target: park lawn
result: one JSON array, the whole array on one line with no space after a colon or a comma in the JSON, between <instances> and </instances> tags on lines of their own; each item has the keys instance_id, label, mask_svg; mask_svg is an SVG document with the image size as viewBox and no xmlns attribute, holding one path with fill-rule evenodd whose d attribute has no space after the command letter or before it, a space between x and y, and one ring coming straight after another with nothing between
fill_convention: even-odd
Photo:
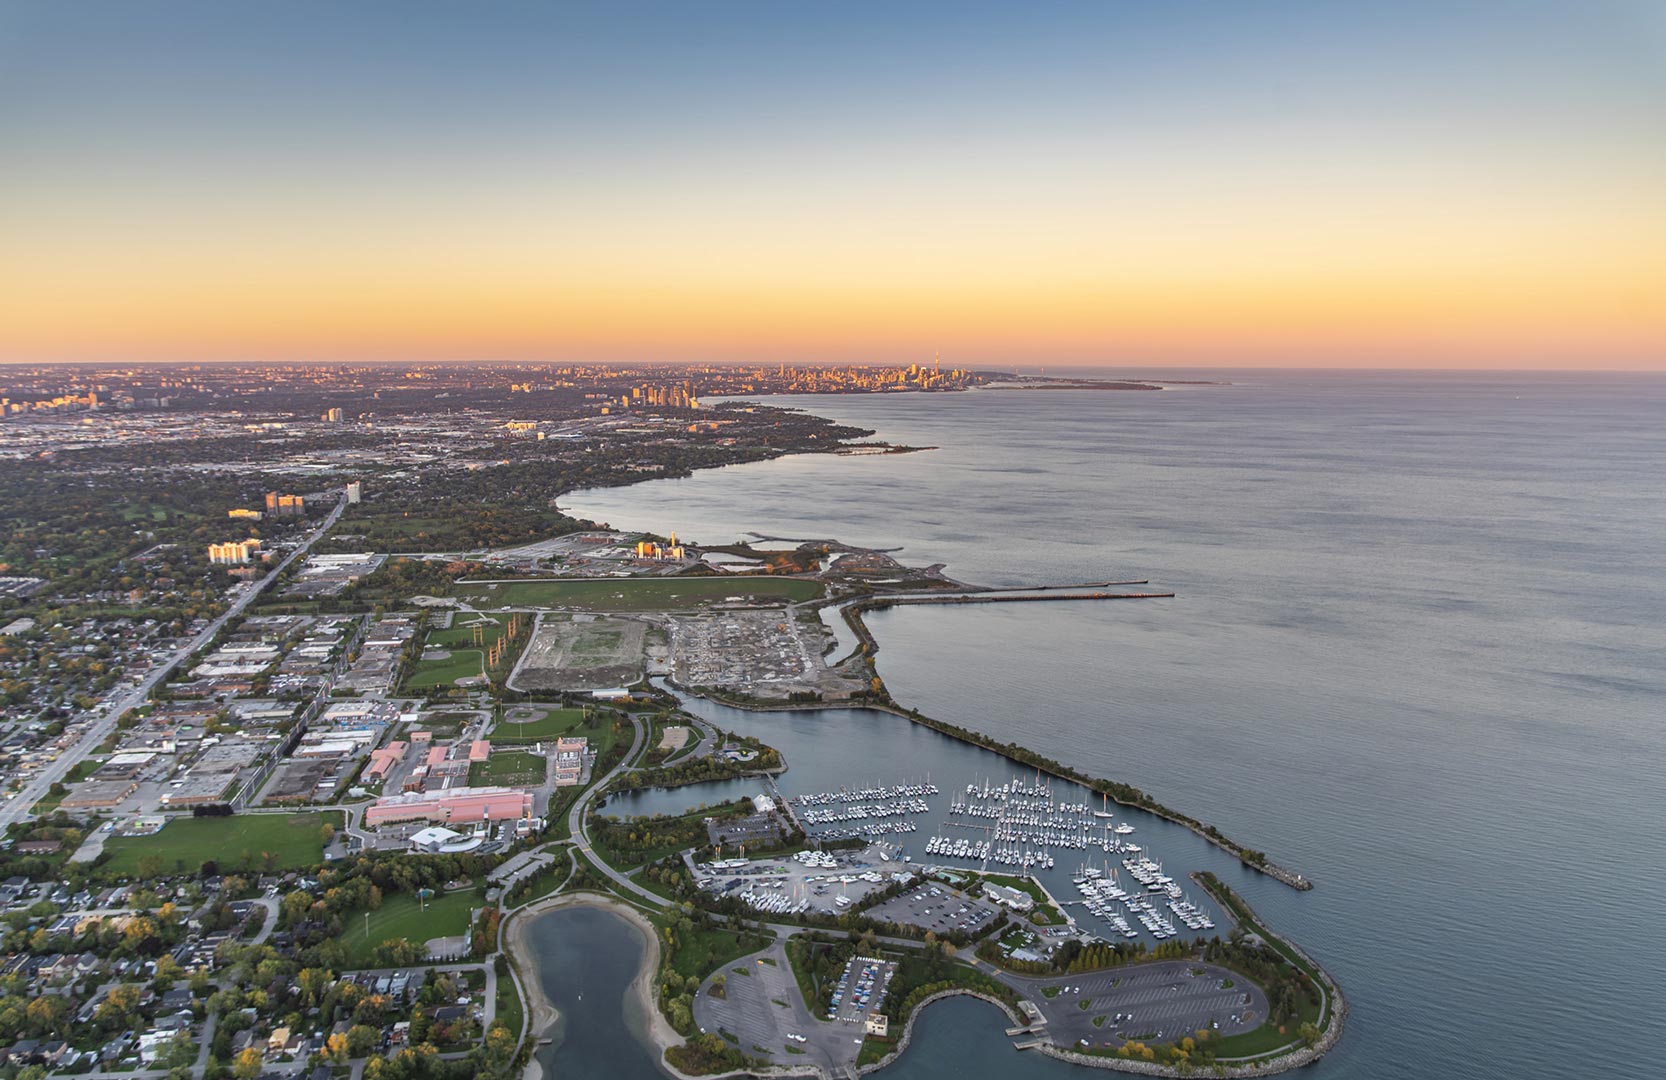
<instances>
[{"instance_id":1,"label":"park lawn","mask_svg":"<svg viewBox=\"0 0 1666 1080\"><path fill-rule=\"evenodd\" d=\"M1288 1050L1300 1044L1295 1025L1288 1033L1280 1033L1274 1023L1267 1021L1254 1030L1220 1039L1212 1045L1217 1060L1260 1057L1276 1052Z\"/></svg>"},{"instance_id":2,"label":"park lawn","mask_svg":"<svg viewBox=\"0 0 1666 1080\"><path fill-rule=\"evenodd\" d=\"M694 928L683 934L677 950L670 958L670 966L685 978L703 977L743 956L768 946L768 942L752 934L744 935L724 929L703 929Z\"/></svg>"},{"instance_id":3,"label":"park lawn","mask_svg":"<svg viewBox=\"0 0 1666 1080\"><path fill-rule=\"evenodd\" d=\"M822 586L816 581L785 577L736 576L623 579L533 579L493 583L459 582L455 595L480 607L568 608L601 611L652 611L697 608L733 597L780 599L801 602L822 595Z\"/></svg>"},{"instance_id":4,"label":"park lawn","mask_svg":"<svg viewBox=\"0 0 1666 1080\"><path fill-rule=\"evenodd\" d=\"M584 723L586 710L581 708L545 708L534 706L510 706L505 712L503 720L498 723L488 737L488 741L508 743L546 741L562 734L567 734ZM543 715L525 722L517 722L509 719L524 709L529 709ZM586 731L579 734L590 734Z\"/></svg>"},{"instance_id":5,"label":"park lawn","mask_svg":"<svg viewBox=\"0 0 1666 1080\"><path fill-rule=\"evenodd\" d=\"M459 679L483 676L484 654L479 650L470 648L453 651L448 658L437 660L419 660L405 682L405 689L415 690L454 685Z\"/></svg>"},{"instance_id":6,"label":"park lawn","mask_svg":"<svg viewBox=\"0 0 1666 1080\"><path fill-rule=\"evenodd\" d=\"M523 1008L514 978L504 976L497 979L497 1003L496 1020L506 1025L511 1033L519 1037L523 1021Z\"/></svg>"},{"instance_id":7,"label":"park lawn","mask_svg":"<svg viewBox=\"0 0 1666 1080\"><path fill-rule=\"evenodd\" d=\"M461 889L429 898L425 905L412 894L400 893L388 897L377 910L368 912L368 925L365 911L352 912L344 916L341 940L347 949L349 968L374 967L373 950L383 942L405 938L421 943L433 938L464 935L469 929L471 911L484 903L478 889Z\"/></svg>"},{"instance_id":8,"label":"park lawn","mask_svg":"<svg viewBox=\"0 0 1666 1080\"><path fill-rule=\"evenodd\" d=\"M469 772L469 783L473 786L535 786L542 783L548 774L547 758L525 751L504 751L492 754L487 760L471 764Z\"/></svg>"},{"instance_id":9,"label":"park lawn","mask_svg":"<svg viewBox=\"0 0 1666 1080\"><path fill-rule=\"evenodd\" d=\"M452 738L459 734L464 725L471 723L476 719L475 714L458 712L424 713L417 725L418 729L430 731L436 739Z\"/></svg>"},{"instance_id":10,"label":"park lawn","mask_svg":"<svg viewBox=\"0 0 1666 1080\"><path fill-rule=\"evenodd\" d=\"M164 871L195 870L203 861L214 858L225 872L247 865L254 870L264 868L264 852L277 857L272 869L285 870L314 866L323 862L320 828L327 823L339 830L343 824L342 811L315 812L237 815L228 817L183 817L171 819L161 831L153 836L135 837L111 836L103 848L111 857L103 867L113 874L137 874L140 860L149 854L161 857Z\"/></svg>"}]
</instances>

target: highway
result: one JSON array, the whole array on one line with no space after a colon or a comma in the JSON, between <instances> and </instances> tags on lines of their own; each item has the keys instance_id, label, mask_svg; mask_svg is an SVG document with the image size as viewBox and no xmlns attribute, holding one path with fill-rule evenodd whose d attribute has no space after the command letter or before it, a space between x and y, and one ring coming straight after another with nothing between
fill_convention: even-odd
<instances>
[{"instance_id":1,"label":"highway","mask_svg":"<svg viewBox=\"0 0 1666 1080\"><path fill-rule=\"evenodd\" d=\"M104 713L82 730L75 744L61 753L0 808L0 832L27 818L34 804L47 795L52 785L62 780L81 761L98 748L115 728L118 721L127 711L142 705L157 686L161 685L181 662L206 645L232 620L236 618L296 559L301 556L338 521L346 506L344 497L320 525L272 571L255 582L234 601L231 606L184 646L174 652L150 671L143 681L106 704Z\"/></svg>"}]
</instances>

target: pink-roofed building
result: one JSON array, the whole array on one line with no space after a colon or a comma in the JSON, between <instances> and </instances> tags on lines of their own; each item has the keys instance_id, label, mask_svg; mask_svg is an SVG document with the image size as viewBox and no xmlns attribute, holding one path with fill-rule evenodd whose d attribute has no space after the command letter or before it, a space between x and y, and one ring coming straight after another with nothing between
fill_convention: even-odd
<instances>
[{"instance_id":1,"label":"pink-roofed building","mask_svg":"<svg viewBox=\"0 0 1666 1080\"><path fill-rule=\"evenodd\" d=\"M475 788L464 787L432 792L411 792L379 799L365 810L364 823L369 828L391 823L423 820L439 823L467 823L518 819L532 816L534 803L533 793L505 788Z\"/></svg>"},{"instance_id":2,"label":"pink-roofed building","mask_svg":"<svg viewBox=\"0 0 1666 1080\"><path fill-rule=\"evenodd\" d=\"M431 743L433 735L432 731L424 730L414 730L409 733L409 740L413 743L424 744Z\"/></svg>"},{"instance_id":3,"label":"pink-roofed building","mask_svg":"<svg viewBox=\"0 0 1666 1080\"><path fill-rule=\"evenodd\" d=\"M393 741L383 748L372 751L369 764L366 769L364 775L367 780L383 780L393 766L401 760L409 748L409 743L402 741Z\"/></svg>"},{"instance_id":4,"label":"pink-roofed building","mask_svg":"<svg viewBox=\"0 0 1666 1080\"><path fill-rule=\"evenodd\" d=\"M490 742L483 740L476 740L471 743L468 757L470 762L483 762L489 759L491 749Z\"/></svg>"},{"instance_id":5,"label":"pink-roofed building","mask_svg":"<svg viewBox=\"0 0 1666 1080\"><path fill-rule=\"evenodd\" d=\"M446 760L447 752L446 748L442 746L434 746L429 749L425 763L431 767L442 763Z\"/></svg>"}]
</instances>

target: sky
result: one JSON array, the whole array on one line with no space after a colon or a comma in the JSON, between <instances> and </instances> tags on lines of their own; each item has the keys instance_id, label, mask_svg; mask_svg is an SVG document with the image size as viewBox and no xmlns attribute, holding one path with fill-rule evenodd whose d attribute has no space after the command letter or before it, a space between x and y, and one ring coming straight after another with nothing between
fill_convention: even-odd
<instances>
[{"instance_id":1,"label":"sky","mask_svg":"<svg viewBox=\"0 0 1666 1080\"><path fill-rule=\"evenodd\" d=\"M0 0L0 361L441 360L912 362L940 352L946 364L1666 368L1666 5L1656 0L1082 2L1002 4L235 2Z\"/></svg>"}]
</instances>

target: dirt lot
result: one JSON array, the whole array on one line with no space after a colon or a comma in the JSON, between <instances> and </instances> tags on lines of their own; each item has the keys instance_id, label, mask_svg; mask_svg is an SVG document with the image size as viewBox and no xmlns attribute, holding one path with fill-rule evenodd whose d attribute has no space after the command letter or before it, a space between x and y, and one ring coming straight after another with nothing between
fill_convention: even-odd
<instances>
[{"instance_id":1,"label":"dirt lot","mask_svg":"<svg viewBox=\"0 0 1666 1080\"><path fill-rule=\"evenodd\" d=\"M645 624L635 620L597 616L544 614L509 685L518 690L585 690L624 686L639 680L642 671Z\"/></svg>"}]
</instances>

